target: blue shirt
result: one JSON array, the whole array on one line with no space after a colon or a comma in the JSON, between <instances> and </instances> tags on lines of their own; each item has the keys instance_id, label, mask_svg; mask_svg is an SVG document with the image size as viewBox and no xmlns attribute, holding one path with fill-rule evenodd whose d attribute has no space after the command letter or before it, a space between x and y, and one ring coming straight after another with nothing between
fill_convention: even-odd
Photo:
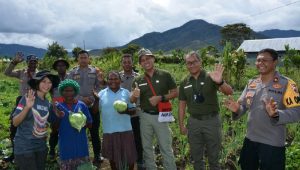
<instances>
[{"instance_id":1,"label":"blue shirt","mask_svg":"<svg viewBox=\"0 0 300 170\"><path fill-rule=\"evenodd\" d=\"M61 119L60 117L59 136L59 141L60 159L62 160L66 160L84 157L89 156L88 148L88 144L86 132L86 128L84 126L78 133L78 130L72 127L69 121L69 112L65 111L64 110L64 115ZM79 101L75 103L70 107L65 103L58 103L62 106L68 110L70 110L75 113L80 109L86 117L87 119L87 123L91 123L92 119L89 111L87 107L83 102Z\"/></svg>"},{"instance_id":2,"label":"blue shirt","mask_svg":"<svg viewBox=\"0 0 300 170\"><path fill-rule=\"evenodd\" d=\"M127 103L128 104L128 108L133 108L134 106L130 101L130 93L127 89L121 88L116 92L114 92L107 87L99 92L99 108L101 109L103 126L103 133L107 133L122 132L132 130L132 128L130 118L131 120L130 115L125 114L121 114L116 111L113 106L113 103L117 100L121 100Z\"/></svg>"}]
</instances>

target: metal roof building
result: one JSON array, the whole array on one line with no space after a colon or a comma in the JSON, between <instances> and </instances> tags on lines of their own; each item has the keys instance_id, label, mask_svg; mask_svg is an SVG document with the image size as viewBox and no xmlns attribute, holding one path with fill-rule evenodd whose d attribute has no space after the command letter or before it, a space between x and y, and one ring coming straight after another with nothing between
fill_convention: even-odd
<instances>
[{"instance_id":1,"label":"metal roof building","mask_svg":"<svg viewBox=\"0 0 300 170\"><path fill-rule=\"evenodd\" d=\"M238 49L242 49L247 53L252 53L252 52L256 53L261 50L265 48L271 48L277 51L277 52L284 51L285 51L285 45L289 44L290 49L293 49L300 50L300 37L292 37L290 38L282 38L264 39L250 40L246 40L242 43Z\"/></svg>"}]
</instances>

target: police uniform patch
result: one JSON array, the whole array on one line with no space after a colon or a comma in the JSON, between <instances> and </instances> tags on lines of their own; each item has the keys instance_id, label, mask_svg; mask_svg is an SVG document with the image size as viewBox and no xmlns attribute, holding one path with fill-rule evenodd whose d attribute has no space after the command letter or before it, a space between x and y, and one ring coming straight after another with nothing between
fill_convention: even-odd
<instances>
[{"instance_id":1,"label":"police uniform patch","mask_svg":"<svg viewBox=\"0 0 300 170\"><path fill-rule=\"evenodd\" d=\"M287 88L284 94L283 100L283 104L288 108L290 108L300 106L299 93L296 85L294 81L290 80L288 80L288 83Z\"/></svg>"},{"instance_id":2,"label":"police uniform patch","mask_svg":"<svg viewBox=\"0 0 300 170\"><path fill-rule=\"evenodd\" d=\"M74 74L73 79L75 80L79 80L80 78L80 74Z\"/></svg>"},{"instance_id":3,"label":"police uniform patch","mask_svg":"<svg viewBox=\"0 0 300 170\"><path fill-rule=\"evenodd\" d=\"M297 84L291 84L291 86L295 93L299 93L298 90L297 86L295 85Z\"/></svg>"},{"instance_id":4,"label":"police uniform patch","mask_svg":"<svg viewBox=\"0 0 300 170\"><path fill-rule=\"evenodd\" d=\"M255 92L253 91L248 91L246 94L246 98L249 98L254 96Z\"/></svg>"},{"instance_id":5,"label":"police uniform patch","mask_svg":"<svg viewBox=\"0 0 300 170\"><path fill-rule=\"evenodd\" d=\"M249 85L249 89L256 89L257 85L258 84L254 82Z\"/></svg>"},{"instance_id":6,"label":"police uniform patch","mask_svg":"<svg viewBox=\"0 0 300 170\"><path fill-rule=\"evenodd\" d=\"M255 79L254 83L255 82L256 83L260 83L261 81L259 78Z\"/></svg>"},{"instance_id":7,"label":"police uniform patch","mask_svg":"<svg viewBox=\"0 0 300 170\"><path fill-rule=\"evenodd\" d=\"M272 85L274 87L272 88L278 89L282 88L282 85L278 83L276 83Z\"/></svg>"},{"instance_id":8,"label":"police uniform patch","mask_svg":"<svg viewBox=\"0 0 300 170\"><path fill-rule=\"evenodd\" d=\"M247 107L249 107L251 104L251 100L252 99L248 98L246 100Z\"/></svg>"},{"instance_id":9,"label":"police uniform patch","mask_svg":"<svg viewBox=\"0 0 300 170\"><path fill-rule=\"evenodd\" d=\"M255 92L256 91L249 91L247 92L245 98L246 96L246 106L249 108L251 106L252 102Z\"/></svg>"},{"instance_id":10,"label":"police uniform patch","mask_svg":"<svg viewBox=\"0 0 300 170\"><path fill-rule=\"evenodd\" d=\"M92 73L88 73L88 77L91 78L96 78L96 74Z\"/></svg>"}]
</instances>

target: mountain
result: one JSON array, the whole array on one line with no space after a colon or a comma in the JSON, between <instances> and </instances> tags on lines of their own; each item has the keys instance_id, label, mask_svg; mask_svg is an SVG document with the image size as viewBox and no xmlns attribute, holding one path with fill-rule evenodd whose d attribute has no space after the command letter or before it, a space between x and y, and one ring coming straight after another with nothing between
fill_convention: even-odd
<instances>
[{"instance_id":1,"label":"mountain","mask_svg":"<svg viewBox=\"0 0 300 170\"><path fill-rule=\"evenodd\" d=\"M274 29L270 29L272 30L267 30L259 32L257 32L271 38L281 38L296 37L300 37L300 31L290 30L284 30Z\"/></svg>"},{"instance_id":2,"label":"mountain","mask_svg":"<svg viewBox=\"0 0 300 170\"><path fill-rule=\"evenodd\" d=\"M178 48L185 49L187 48L192 49L198 49L203 46L212 45L219 47L220 38L221 38L220 30L222 27L217 25L211 24L203 20L194 20L190 21L179 27L172 29L166 31L161 33L157 32L148 33L137 39L133 40L124 46L132 43L137 44L143 47L148 48L151 50L160 50L167 51Z\"/></svg>"},{"instance_id":3,"label":"mountain","mask_svg":"<svg viewBox=\"0 0 300 170\"><path fill-rule=\"evenodd\" d=\"M30 54L34 54L38 56L36 57L43 57L45 55L46 51L45 49L33 47L32 46L28 46L16 44L0 44L0 56L4 56L13 57L15 56L16 52L23 52L25 56Z\"/></svg>"},{"instance_id":4,"label":"mountain","mask_svg":"<svg viewBox=\"0 0 300 170\"><path fill-rule=\"evenodd\" d=\"M142 47L148 48L151 50L156 51L161 50L166 51L170 51L174 49L190 49L197 50L200 48L205 47L210 45L214 46L220 50L222 48L220 44L221 38L220 29L221 31L222 27L214 24L212 24L200 19L192 20L186 23L179 27L175 28L162 32L154 32L148 33L138 38L131 41L123 46L113 47L114 48L121 49L132 43L137 44ZM15 44L0 44L0 56L13 56L17 51L21 51L27 54L33 53L40 57L46 53L46 50L44 49L21 45ZM300 37L300 31L290 30L284 30L272 29L259 32L253 32L255 39L276 38ZM90 55L97 55L101 54L103 49L95 49L90 51Z\"/></svg>"},{"instance_id":5,"label":"mountain","mask_svg":"<svg viewBox=\"0 0 300 170\"><path fill-rule=\"evenodd\" d=\"M168 51L179 48L182 49L191 49L196 50L200 48L205 47L210 45L214 46L218 49L222 48L220 43L221 41L221 35L220 31L223 27L213 24L212 24L200 19L192 20L179 27L172 29L166 31L161 33L157 32L148 33L134 40L123 46L124 47L132 43L137 44L143 47L148 48L151 50L157 51L159 50ZM259 39L268 38L268 37L260 33L253 32L254 38Z\"/></svg>"}]
</instances>

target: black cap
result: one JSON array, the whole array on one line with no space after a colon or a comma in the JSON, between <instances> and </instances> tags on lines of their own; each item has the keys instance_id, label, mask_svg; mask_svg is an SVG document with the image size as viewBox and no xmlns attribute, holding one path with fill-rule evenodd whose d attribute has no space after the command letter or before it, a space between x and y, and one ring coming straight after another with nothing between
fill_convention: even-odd
<instances>
[{"instance_id":1,"label":"black cap","mask_svg":"<svg viewBox=\"0 0 300 170\"><path fill-rule=\"evenodd\" d=\"M32 54L29 54L31 55L26 56L26 61L27 63L31 61L38 61L38 57L36 55Z\"/></svg>"},{"instance_id":2,"label":"black cap","mask_svg":"<svg viewBox=\"0 0 300 170\"><path fill-rule=\"evenodd\" d=\"M39 81L43 79L44 77L48 77L52 83L52 89L58 87L58 85L60 81L59 77L56 75L51 74L51 72L47 70L42 70L44 71L41 71L37 73L36 74L33 78L28 81L28 85L33 89L37 90L37 86Z\"/></svg>"}]
</instances>

